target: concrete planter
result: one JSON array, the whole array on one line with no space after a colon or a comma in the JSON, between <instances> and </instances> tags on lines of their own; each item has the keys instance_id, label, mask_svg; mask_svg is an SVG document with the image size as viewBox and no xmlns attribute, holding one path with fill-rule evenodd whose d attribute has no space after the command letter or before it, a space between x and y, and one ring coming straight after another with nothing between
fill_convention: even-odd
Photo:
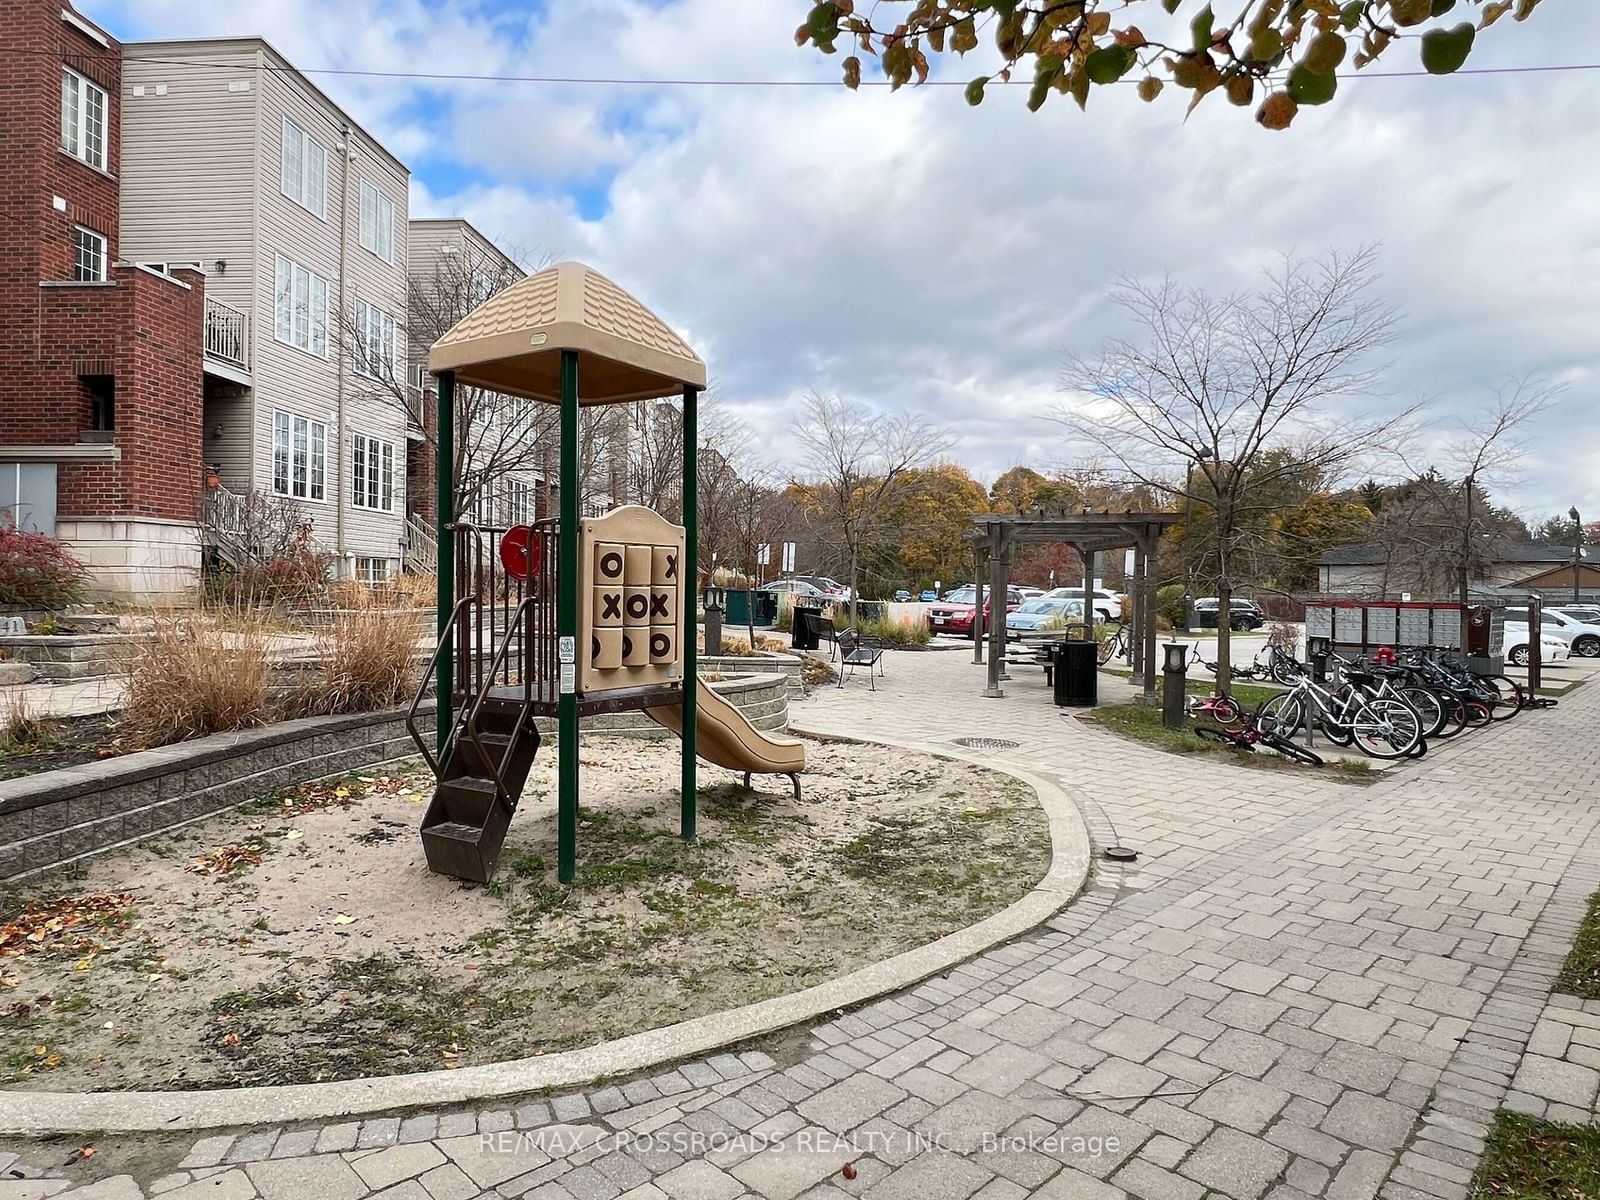
<instances>
[{"instance_id":1,"label":"concrete planter","mask_svg":"<svg viewBox=\"0 0 1600 1200\"><path fill-rule=\"evenodd\" d=\"M121 671L135 645L150 640L151 633L96 633L92 634L0 636L0 649L12 661L30 663L42 680L65 682L109 675Z\"/></svg>"},{"instance_id":2,"label":"concrete planter","mask_svg":"<svg viewBox=\"0 0 1600 1200\"><path fill-rule=\"evenodd\" d=\"M748 674L752 672L769 672L781 674L787 682L789 695L799 695L803 692L801 672L802 660L799 655L771 652L759 652L751 656L699 655L697 661L700 672L731 676Z\"/></svg>"}]
</instances>

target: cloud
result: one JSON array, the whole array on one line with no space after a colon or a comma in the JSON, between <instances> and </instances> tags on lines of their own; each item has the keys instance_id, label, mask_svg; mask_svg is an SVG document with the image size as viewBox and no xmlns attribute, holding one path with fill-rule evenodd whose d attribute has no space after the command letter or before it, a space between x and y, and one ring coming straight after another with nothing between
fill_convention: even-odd
<instances>
[{"instance_id":1,"label":"cloud","mask_svg":"<svg viewBox=\"0 0 1600 1200\"><path fill-rule=\"evenodd\" d=\"M1270 136L1218 99L1184 122L1178 102L1141 105L1126 88L1096 92L1085 115L1063 101L1027 114L1021 89L993 89L981 109L967 108L957 89L677 88L411 83L317 77L366 124L408 148L418 213L462 215L511 244L593 261L682 329L706 357L727 406L758 422L768 455L780 460L794 400L812 386L948 422L960 436L954 455L988 478L1019 461L1061 462L1079 453L1048 420L1064 352L1088 352L1120 325L1103 294L1118 274L1162 274L1225 291L1246 286L1280 254L1380 243L1383 297L1407 312L1376 407L1432 396L1439 416L1475 405L1500 378L1530 374L1569 382L1568 400L1540 422L1515 501L1538 512L1600 507L1600 472L1570 447L1599 443L1600 228L1592 222L1592 80L1573 74L1352 79L1328 108L1304 112L1291 133ZM835 79L838 62L795 49L790 36L805 4L766 0L564 0L527 11L448 1L322 6L291 0L243 14L191 0L123 0L98 14L122 32L264 33L301 64L618 78ZM1525 24L1502 22L1475 52L1474 65L1559 63L1600 34L1600 13L1545 7ZM1390 71L1410 65L1403 46L1384 62Z\"/></svg>"}]
</instances>

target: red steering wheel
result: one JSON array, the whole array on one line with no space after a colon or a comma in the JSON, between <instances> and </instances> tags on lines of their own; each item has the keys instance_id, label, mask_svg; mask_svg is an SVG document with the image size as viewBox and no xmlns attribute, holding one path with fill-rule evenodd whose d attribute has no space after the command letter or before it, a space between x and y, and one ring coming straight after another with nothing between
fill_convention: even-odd
<instances>
[{"instance_id":1,"label":"red steering wheel","mask_svg":"<svg viewBox=\"0 0 1600 1200\"><path fill-rule=\"evenodd\" d=\"M518 525L507 530L500 541L499 556L502 565L508 575L519 581L525 581L539 570L541 558L541 545L530 526Z\"/></svg>"}]
</instances>

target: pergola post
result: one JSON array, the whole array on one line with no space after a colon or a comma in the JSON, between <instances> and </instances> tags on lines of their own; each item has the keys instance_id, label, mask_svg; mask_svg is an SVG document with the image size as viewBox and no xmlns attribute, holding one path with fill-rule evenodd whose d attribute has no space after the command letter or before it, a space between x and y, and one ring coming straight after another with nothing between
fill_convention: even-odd
<instances>
[{"instance_id":1,"label":"pergola post","mask_svg":"<svg viewBox=\"0 0 1600 1200\"><path fill-rule=\"evenodd\" d=\"M683 840L692 840L696 833L697 799L697 757L696 734L698 671L696 614L698 606L698 475L697 388L686 385L683 391L683 455L682 514L685 533L685 562L679 567L684 621L681 784L680 830Z\"/></svg>"},{"instance_id":2,"label":"pergola post","mask_svg":"<svg viewBox=\"0 0 1600 1200\"><path fill-rule=\"evenodd\" d=\"M576 688L576 644L578 629L578 552L580 536L580 499L582 488L579 447L579 352L563 349L560 361L560 448L561 476L558 557L557 620L559 670L558 723L558 880L570 884L575 876L576 844L579 802L579 723Z\"/></svg>"},{"instance_id":3,"label":"pergola post","mask_svg":"<svg viewBox=\"0 0 1600 1200\"><path fill-rule=\"evenodd\" d=\"M1144 684L1145 678L1143 654L1144 602L1143 574L1144 570L1144 544L1142 538L1135 541L1133 571L1128 581L1129 591L1132 607L1129 642L1131 670L1131 682L1136 686Z\"/></svg>"},{"instance_id":4,"label":"pergola post","mask_svg":"<svg viewBox=\"0 0 1600 1200\"><path fill-rule=\"evenodd\" d=\"M1084 621L1090 626L1091 640L1093 640L1094 617L1093 596L1094 552L1086 551L1082 543L1071 543L1080 559L1083 575L1083 601Z\"/></svg>"},{"instance_id":5,"label":"pergola post","mask_svg":"<svg viewBox=\"0 0 1600 1200\"><path fill-rule=\"evenodd\" d=\"M1157 588L1159 541L1159 529L1146 528L1142 539L1145 549L1143 557L1144 570L1141 587L1144 598L1143 621L1144 695L1147 703L1154 703L1158 669L1156 656L1158 647L1156 594Z\"/></svg>"},{"instance_id":6,"label":"pergola post","mask_svg":"<svg viewBox=\"0 0 1600 1200\"><path fill-rule=\"evenodd\" d=\"M975 547L974 554L975 571L974 575L975 599L975 609L972 630L973 648L973 662L979 664L984 661L983 644L983 615L985 588L984 577L987 558L982 548Z\"/></svg>"},{"instance_id":7,"label":"pergola post","mask_svg":"<svg viewBox=\"0 0 1600 1200\"><path fill-rule=\"evenodd\" d=\"M1008 594L1008 564L1009 557L1007 532L1004 526L991 526L992 536L989 558L990 572L989 605L991 612L988 621L989 660L987 666L987 684L982 695L987 698L1004 698L1001 679L1004 654L1005 610L1005 598ZM984 616L981 598L975 614L975 622ZM998 608L998 613L991 611Z\"/></svg>"}]
</instances>

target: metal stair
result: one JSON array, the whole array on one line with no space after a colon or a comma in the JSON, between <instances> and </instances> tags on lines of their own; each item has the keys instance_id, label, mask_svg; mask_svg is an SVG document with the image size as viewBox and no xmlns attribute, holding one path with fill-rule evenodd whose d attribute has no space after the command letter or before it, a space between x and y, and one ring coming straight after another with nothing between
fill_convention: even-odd
<instances>
[{"instance_id":1,"label":"metal stair","mask_svg":"<svg viewBox=\"0 0 1600 1200\"><path fill-rule=\"evenodd\" d=\"M420 830L429 870L476 882L488 882L492 877L511 820L541 743L529 705L518 699L488 696L470 706L440 765L439 778Z\"/></svg>"}]
</instances>

